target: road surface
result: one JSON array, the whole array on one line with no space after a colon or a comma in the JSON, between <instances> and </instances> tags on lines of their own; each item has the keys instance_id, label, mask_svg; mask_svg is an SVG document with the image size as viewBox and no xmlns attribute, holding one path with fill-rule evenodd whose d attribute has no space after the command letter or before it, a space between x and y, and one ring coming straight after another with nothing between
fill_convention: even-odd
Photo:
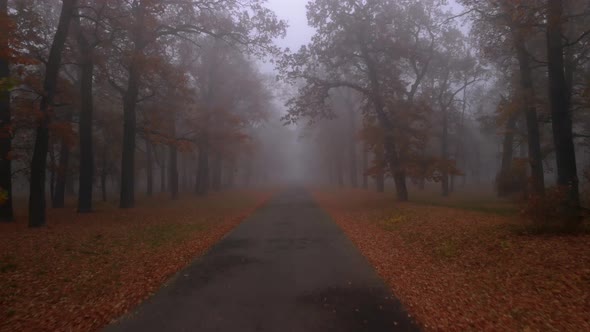
<instances>
[{"instance_id":1,"label":"road surface","mask_svg":"<svg viewBox=\"0 0 590 332\"><path fill-rule=\"evenodd\" d=\"M242 332L267 331L271 332L360 331L418 331L407 314L369 264L326 213L321 210L305 190L289 190L278 195L229 234L206 254L180 273L151 298L131 313L105 329L105 331L198 331Z\"/></svg>"}]
</instances>

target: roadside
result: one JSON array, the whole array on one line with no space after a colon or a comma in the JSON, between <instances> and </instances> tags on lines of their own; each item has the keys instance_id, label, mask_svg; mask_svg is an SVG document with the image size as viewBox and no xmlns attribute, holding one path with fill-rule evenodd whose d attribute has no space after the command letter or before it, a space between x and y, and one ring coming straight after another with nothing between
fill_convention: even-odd
<instances>
[{"instance_id":1,"label":"roadside","mask_svg":"<svg viewBox=\"0 0 590 332\"><path fill-rule=\"evenodd\" d=\"M340 192L315 192L315 198L340 226L375 267L409 311L413 313L425 330L461 331L466 330L540 330L545 331L560 330L575 331L590 330L590 317L586 311L590 306L590 235L566 236L519 236L514 230L519 220L492 213L485 213L411 203L396 204L393 195L351 190Z\"/></svg>"},{"instance_id":2,"label":"roadside","mask_svg":"<svg viewBox=\"0 0 590 332\"><path fill-rule=\"evenodd\" d=\"M156 290L172 275L204 252L272 196L271 192L262 191L258 192L237 191L214 194L206 198L184 197L177 201L171 201L167 198L153 198L140 201L137 208L130 210L121 210L112 205L100 205L95 213L79 216L73 208L49 211L47 228L32 230L25 227L25 218L19 218L15 224L0 224L0 320L0 331L83 330L95 330L134 307Z\"/></svg>"}]
</instances>

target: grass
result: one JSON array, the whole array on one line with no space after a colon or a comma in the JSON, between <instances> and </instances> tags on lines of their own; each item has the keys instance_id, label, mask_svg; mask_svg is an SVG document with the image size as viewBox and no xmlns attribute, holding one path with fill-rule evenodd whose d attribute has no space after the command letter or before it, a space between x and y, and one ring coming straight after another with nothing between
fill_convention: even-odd
<instances>
[{"instance_id":1,"label":"grass","mask_svg":"<svg viewBox=\"0 0 590 332\"><path fill-rule=\"evenodd\" d=\"M417 204L454 208L459 209L506 216L514 215L518 213L518 204L511 200L498 198L493 192L488 192L483 190L471 189L464 190L460 189L448 197L443 197L440 192L431 187L423 191L415 190L411 191L410 201Z\"/></svg>"}]
</instances>

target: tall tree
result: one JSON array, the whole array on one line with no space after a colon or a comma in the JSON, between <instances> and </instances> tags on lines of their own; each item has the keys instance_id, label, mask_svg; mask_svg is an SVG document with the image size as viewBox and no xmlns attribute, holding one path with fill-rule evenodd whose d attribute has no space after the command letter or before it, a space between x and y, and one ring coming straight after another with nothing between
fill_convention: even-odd
<instances>
[{"instance_id":1,"label":"tall tree","mask_svg":"<svg viewBox=\"0 0 590 332\"><path fill-rule=\"evenodd\" d=\"M565 20L563 0L547 0L547 45L549 89L553 135L555 147L557 168L557 184L567 188L566 209L574 214L573 222L579 222L576 213L580 205L579 192L579 182L577 172L576 156L572 126L571 101L571 85L566 80L564 54L563 24Z\"/></svg>"},{"instance_id":2,"label":"tall tree","mask_svg":"<svg viewBox=\"0 0 590 332\"><path fill-rule=\"evenodd\" d=\"M13 30L13 25L8 16L7 0L0 0L0 26L5 32L0 33L0 189L5 197L0 205L0 222L13 221L14 217L13 211L12 192L12 168L11 163L12 137L10 99L10 90L9 86L10 76L10 56L9 33Z\"/></svg>"},{"instance_id":3,"label":"tall tree","mask_svg":"<svg viewBox=\"0 0 590 332\"><path fill-rule=\"evenodd\" d=\"M43 87L44 92L40 104L40 112L36 132L35 144L31 164L30 194L29 201L29 227L40 227L45 225L46 221L46 202L45 194L47 155L49 147L49 126L53 104L53 99L56 93L58 77L61 64L62 54L72 20L73 21L77 0L63 0L61 12L56 32L51 47L47 64L45 70L45 77Z\"/></svg>"}]
</instances>

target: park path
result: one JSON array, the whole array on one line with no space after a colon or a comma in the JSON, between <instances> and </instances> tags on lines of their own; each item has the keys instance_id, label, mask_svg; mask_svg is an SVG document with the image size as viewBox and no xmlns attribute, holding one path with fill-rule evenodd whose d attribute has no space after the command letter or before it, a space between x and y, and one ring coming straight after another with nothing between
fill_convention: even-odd
<instances>
[{"instance_id":1,"label":"park path","mask_svg":"<svg viewBox=\"0 0 590 332\"><path fill-rule=\"evenodd\" d=\"M359 331L418 331L417 327L409 320L407 314L369 264L342 232L316 204L305 190L289 190L278 195L234 230L204 256L182 271L156 294L130 314L105 329L105 331L189 331L202 332L209 331L232 332L267 331L272 332Z\"/></svg>"}]
</instances>

